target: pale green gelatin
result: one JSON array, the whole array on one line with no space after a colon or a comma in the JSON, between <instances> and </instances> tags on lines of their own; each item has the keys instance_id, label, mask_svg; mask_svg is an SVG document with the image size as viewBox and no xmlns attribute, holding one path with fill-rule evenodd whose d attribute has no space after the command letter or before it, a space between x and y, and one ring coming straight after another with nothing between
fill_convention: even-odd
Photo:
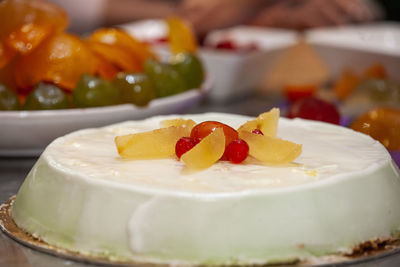
<instances>
[{"instance_id":1,"label":"pale green gelatin","mask_svg":"<svg viewBox=\"0 0 400 267\"><path fill-rule=\"evenodd\" d=\"M248 181L262 182L265 177L250 176L245 180L247 174L239 172L243 168L254 168L251 164L230 170L233 180L214 180L209 177L232 167L226 163L222 163L201 174L176 176L174 181L181 179L180 185L185 185L185 189L166 181L168 166L172 169L183 168L175 159L143 162L121 161L110 143L115 135L139 127L134 123L97 130L82 131L58 140L48 147L30 173L18 193L12 212L13 217L18 226L52 244L81 252L140 262L205 264L206 265L292 262L296 260L336 253L347 250L360 243L374 238L388 238L400 232L400 179L398 170L383 147L365 136L334 126L303 121L291 122L284 120L281 134L304 132L304 136L295 141L304 145L304 151L298 161L303 167L265 167L271 172L284 172L304 180L303 184L285 184L281 186L253 189ZM339 138L348 147L359 150L360 154L349 166L343 158L336 159L335 153L343 153L323 141L332 131L332 138ZM140 177L140 167L147 163L161 172L160 177ZM303 176L304 167L315 162L319 163L312 166L321 173L321 178ZM220 121L244 121L249 118L218 114ZM155 128L160 118L140 123L140 129ZM375 162L359 170L350 170L353 164L361 164L355 160ZM198 120L216 119L211 115L190 116ZM311 159L320 148L323 152L319 159ZM203 179L196 180L199 175L208 176ZM237 187L233 185L233 181L243 184ZM322 174L329 166L329 172Z\"/></svg>"}]
</instances>

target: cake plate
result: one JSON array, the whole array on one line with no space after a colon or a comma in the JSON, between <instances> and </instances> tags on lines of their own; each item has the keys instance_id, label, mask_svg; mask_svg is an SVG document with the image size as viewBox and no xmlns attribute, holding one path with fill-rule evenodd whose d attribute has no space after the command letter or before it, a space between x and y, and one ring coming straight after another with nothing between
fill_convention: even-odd
<instances>
[{"instance_id":1,"label":"cake plate","mask_svg":"<svg viewBox=\"0 0 400 267\"><path fill-rule=\"evenodd\" d=\"M101 257L83 254L54 246L34 237L20 229L14 222L11 215L11 210L16 196L13 196L6 202L0 206L0 227L3 232L12 239L25 246L61 258L89 264L96 264L106 266L131 266L150 267L169 266L164 264L152 264L140 262L136 262L129 260L124 261L107 257ZM317 258L306 261L300 261L289 263L276 265L276 264L271 265L267 264L258 266L311 266L315 267L320 266L363 266L371 264L374 266L381 266L380 262L384 262L388 259L396 256L400 261L400 239L395 239L391 240L378 240L366 242L358 246L351 255L335 255ZM397 266L395 265L386 265L389 266Z\"/></svg>"}]
</instances>

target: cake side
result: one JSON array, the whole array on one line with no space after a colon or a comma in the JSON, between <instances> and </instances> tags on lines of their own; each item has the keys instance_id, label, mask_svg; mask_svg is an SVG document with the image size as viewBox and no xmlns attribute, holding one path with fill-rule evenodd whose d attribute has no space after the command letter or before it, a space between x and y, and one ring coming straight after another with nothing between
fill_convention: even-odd
<instances>
[{"instance_id":1,"label":"cake side","mask_svg":"<svg viewBox=\"0 0 400 267\"><path fill-rule=\"evenodd\" d=\"M235 172L232 183L225 177L227 185L219 178L216 183L202 184L201 178L229 169L231 164L220 163L195 177L183 172L177 179L182 185L164 182L161 187L155 183L161 181L154 178L144 183L137 177L129 182L122 172L118 178L106 179L93 172L90 162L99 165L104 157L114 158L116 166L105 160L105 169L108 176L118 176L120 165L135 164L118 160L116 151L105 149L94 139L94 145L100 146L99 150L90 152L99 156L85 161L69 161L61 156L69 153L87 156L82 149L93 131L100 131L106 135L129 130L138 131L153 127L164 117L151 119L150 126L145 123L136 128L131 124L122 124L97 130L86 130L59 139L48 147L28 176L17 196L13 210L13 216L18 226L52 244L85 253L106 255L123 259L131 259L142 262L205 264L244 264L285 262L349 250L361 242L377 238L388 238L400 230L400 212L397 207L400 202L400 179L398 170L380 145L364 136L360 145L360 135L346 129L303 121L294 122L284 120L279 136L292 135L311 127L307 133L322 131L313 138L303 138L304 152L295 166L275 167L262 166L262 170L253 166L252 162L247 162L243 168L256 168L254 173L250 171ZM359 170L351 168L351 164L341 162L349 155L336 159L340 151L332 150L330 154L326 144L341 139L352 146L350 150L369 145L369 154L358 160L370 165ZM231 120L238 124L249 118L222 114L191 115L196 120L205 120L217 115L221 121ZM292 176L287 180L273 176L264 176L264 169L278 176L283 174L279 167ZM319 149L307 149L310 144L320 147L323 152L313 165L309 158L315 157ZM182 165L172 158L168 165L181 171ZM166 161L152 161L153 169ZM66 144L67 151L60 149L59 144ZM284 186L276 186L279 179ZM293 182L296 177L300 180L297 184ZM241 181L240 176L251 181ZM182 184L182 179L192 180ZM84 140L80 144L75 137ZM265 183L268 179L276 182ZM176 173L172 172L171 179Z\"/></svg>"}]
</instances>

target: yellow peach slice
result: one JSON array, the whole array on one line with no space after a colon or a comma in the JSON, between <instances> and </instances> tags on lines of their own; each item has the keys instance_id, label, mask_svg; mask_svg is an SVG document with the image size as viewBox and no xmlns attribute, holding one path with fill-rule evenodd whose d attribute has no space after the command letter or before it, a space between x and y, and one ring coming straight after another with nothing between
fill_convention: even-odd
<instances>
[{"instance_id":1,"label":"yellow peach slice","mask_svg":"<svg viewBox=\"0 0 400 267\"><path fill-rule=\"evenodd\" d=\"M239 137L247 142L249 146L249 155L250 155L260 161L269 164L285 164L289 163L293 161L301 154L302 150L302 145L297 144L292 142L281 139L269 137L270 136L255 134L250 132L244 131L239 132Z\"/></svg>"},{"instance_id":2,"label":"yellow peach slice","mask_svg":"<svg viewBox=\"0 0 400 267\"><path fill-rule=\"evenodd\" d=\"M197 124L191 119L175 118L177 119L170 119L161 121L160 125L164 128L173 126L182 127L186 127L189 131L188 137L190 134L191 129Z\"/></svg>"},{"instance_id":3,"label":"yellow peach slice","mask_svg":"<svg viewBox=\"0 0 400 267\"><path fill-rule=\"evenodd\" d=\"M170 126L172 127L163 128L147 132L117 136L115 139L115 143L119 154L122 158L137 159L152 159L172 157L175 153L175 144L181 137L188 136L188 131L186 127L182 127Z\"/></svg>"},{"instance_id":4,"label":"yellow peach slice","mask_svg":"<svg viewBox=\"0 0 400 267\"><path fill-rule=\"evenodd\" d=\"M266 137L267 136L272 137L276 137L277 132L280 113L280 111L278 108L274 108L269 111L261 114L255 119L247 122L240 126L237 132L244 131L250 132L255 129L260 129Z\"/></svg>"},{"instance_id":5,"label":"yellow peach slice","mask_svg":"<svg viewBox=\"0 0 400 267\"><path fill-rule=\"evenodd\" d=\"M224 152L225 148L225 136L222 128L216 128L214 131L204 138L195 146L190 150L182 155L181 159L189 168L198 170L207 168L211 166L220 159Z\"/></svg>"}]
</instances>

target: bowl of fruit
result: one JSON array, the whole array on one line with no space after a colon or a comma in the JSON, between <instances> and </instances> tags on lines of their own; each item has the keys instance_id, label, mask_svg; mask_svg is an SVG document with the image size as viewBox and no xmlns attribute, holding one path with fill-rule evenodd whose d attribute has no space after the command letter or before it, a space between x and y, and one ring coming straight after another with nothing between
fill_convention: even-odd
<instances>
[{"instance_id":1,"label":"bowl of fruit","mask_svg":"<svg viewBox=\"0 0 400 267\"><path fill-rule=\"evenodd\" d=\"M155 53L149 45L138 40L124 30L113 28L100 28L83 38L64 31L69 21L63 10L51 4L41 1L6 1L0 3L0 86L0 155L17 156L37 155L50 142L57 137L78 129L102 126L124 120L139 119L160 114L181 113L199 102L211 87L209 79L205 78L203 66L196 53L196 41L184 22L176 18L169 18L171 51L166 56ZM180 42L179 38L183 35L189 42Z\"/></svg>"}]
</instances>

